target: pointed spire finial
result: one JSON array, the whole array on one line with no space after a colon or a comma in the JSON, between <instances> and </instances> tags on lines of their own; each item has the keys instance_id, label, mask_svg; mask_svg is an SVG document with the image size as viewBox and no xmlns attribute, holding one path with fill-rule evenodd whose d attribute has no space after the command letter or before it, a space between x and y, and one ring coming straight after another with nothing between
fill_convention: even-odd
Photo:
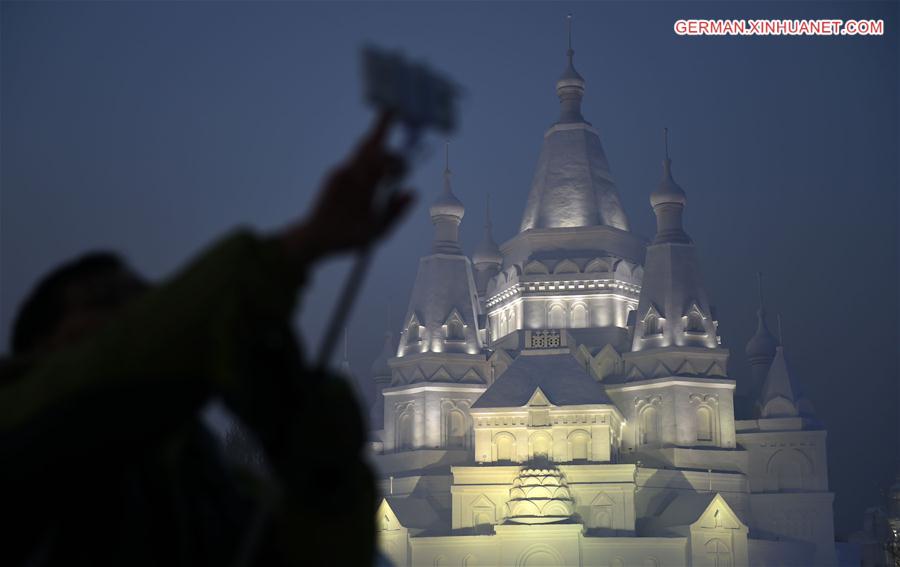
<instances>
[{"instance_id":1,"label":"pointed spire finial","mask_svg":"<svg viewBox=\"0 0 900 567\"><path fill-rule=\"evenodd\" d=\"M669 153L668 132L668 128L664 126L664 141L665 155L665 159L668 160L670 159Z\"/></svg>"},{"instance_id":2,"label":"pointed spire finial","mask_svg":"<svg viewBox=\"0 0 900 567\"><path fill-rule=\"evenodd\" d=\"M572 45L572 23L573 17L570 12L567 16L568 47L567 54L571 62L574 52Z\"/></svg>"},{"instance_id":3,"label":"pointed spire finial","mask_svg":"<svg viewBox=\"0 0 900 567\"><path fill-rule=\"evenodd\" d=\"M490 210L490 193L486 193L486 203L485 226L486 229L490 229L492 226Z\"/></svg>"},{"instance_id":4,"label":"pointed spire finial","mask_svg":"<svg viewBox=\"0 0 900 567\"><path fill-rule=\"evenodd\" d=\"M449 165L449 149L450 141L448 138L445 142L445 173L449 173L450 170Z\"/></svg>"},{"instance_id":5,"label":"pointed spire finial","mask_svg":"<svg viewBox=\"0 0 900 567\"><path fill-rule=\"evenodd\" d=\"M779 312L776 317L777 317L778 339L780 345L783 347L784 343L782 323L782 318Z\"/></svg>"},{"instance_id":6,"label":"pointed spire finial","mask_svg":"<svg viewBox=\"0 0 900 567\"><path fill-rule=\"evenodd\" d=\"M759 310L763 315L765 312L763 292L763 273L758 271L756 274L757 276L758 290L759 306Z\"/></svg>"}]
</instances>

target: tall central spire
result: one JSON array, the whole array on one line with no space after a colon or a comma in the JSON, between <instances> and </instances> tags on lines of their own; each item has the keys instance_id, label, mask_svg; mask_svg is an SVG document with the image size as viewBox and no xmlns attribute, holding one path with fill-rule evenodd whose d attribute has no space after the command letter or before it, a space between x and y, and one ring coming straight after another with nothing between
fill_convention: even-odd
<instances>
[{"instance_id":1,"label":"tall central spire","mask_svg":"<svg viewBox=\"0 0 900 567\"><path fill-rule=\"evenodd\" d=\"M583 78L574 68L574 50L572 46L572 16L570 13L567 17L568 37L568 44L567 55L568 63L566 68L557 83L556 89L561 105L561 111L559 123L584 122L585 121L581 113L581 105L585 88L585 82Z\"/></svg>"},{"instance_id":2,"label":"tall central spire","mask_svg":"<svg viewBox=\"0 0 900 567\"><path fill-rule=\"evenodd\" d=\"M560 114L558 119L546 132L520 228L522 232L532 229L608 226L625 231L629 230L629 224L621 203L598 132L582 115L581 106L585 90L585 82L574 66L574 50L572 40L572 20L570 15L567 19L568 30L566 67L555 85L560 104Z\"/></svg>"}]
</instances>

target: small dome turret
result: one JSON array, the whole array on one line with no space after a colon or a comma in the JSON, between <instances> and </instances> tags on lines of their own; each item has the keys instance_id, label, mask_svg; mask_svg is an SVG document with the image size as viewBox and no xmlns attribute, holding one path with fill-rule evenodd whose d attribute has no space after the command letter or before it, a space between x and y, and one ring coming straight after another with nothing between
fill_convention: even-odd
<instances>
[{"instance_id":1,"label":"small dome turret","mask_svg":"<svg viewBox=\"0 0 900 567\"><path fill-rule=\"evenodd\" d=\"M451 173L448 167L444 173L444 186L442 191L433 202L430 208L430 214L433 221L442 216L454 217L457 221L461 221L465 213L465 208L461 201L454 195L450 186L450 177Z\"/></svg>"},{"instance_id":2,"label":"small dome turret","mask_svg":"<svg viewBox=\"0 0 900 567\"><path fill-rule=\"evenodd\" d=\"M663 163L663 176L656 190L651 193L650 200L652 207L656 207L663 204L675 204L685 206L687 199L686 194L673 178L671 171L671 160L667 156Z\"/></svg>"},{"instance_id":3,"label":"small dome turret","mask_svg":"<svg viewBox=\"0 0 900 567\"><path fill-rule=\"evenodd\" d=\"M557 96L559 97L561 106L560 123L585 122L581 112L581 104L585 90L585 82L583 78L574 68L574 50L572 46L572 18L571 14L567 16L568 34L567 66L557 82L556 87Z\"/></svg>"},{"instance_id":4,"label":"small dome turret","mask_svg":"<svg viewBox=\"0 0 900 567\"><path fill-rule=\"evenodd\" d=\"M668 130L664 128L665 146L665 158L663 162L663 176L656 190L651 193L650 202L657 219L657 233L653 244L667 243L688 244L692 242L684 230L682 218L685 205L687 201L686 193L675 181L671 172L671 161L668 150Z\"/></svg>"},{"instance_id":5,"label":"small dome turret","mask_svg":"<svg viewBox=\"0 0 900 567\"><path fill-rule=\"evenodd\" d=\"M446 159L444 173L443 189L433 202L430 208L430 217L435 229L435 236L433 246L433 251L439 253L460 254L459 239L459 227L465 212L464 206L452 192L450 180L451 174L449 166L449 142L446 151Z\"/></svg>"}]
</instances>

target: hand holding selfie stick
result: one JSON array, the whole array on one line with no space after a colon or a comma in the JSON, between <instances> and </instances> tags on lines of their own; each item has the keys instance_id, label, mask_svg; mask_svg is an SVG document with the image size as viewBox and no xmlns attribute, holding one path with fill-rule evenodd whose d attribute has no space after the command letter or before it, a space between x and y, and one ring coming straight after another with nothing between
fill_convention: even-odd
<instances>
[{"instance_id":1,"label":"hand holding selfie stick","mask_svg":"<svg viewBox=\"0 0 900 567\"><path fill-rule=\"evenodd\" d=\"M446 133L452 132L456 123L455 105L460 90L452 83L422 64L412 63L399 54L368 47L363 50L364 77L366 88L365 99L381 113L387 113L404 127L405 138L399 154L407 166L376 188L373 203L376 214L388 215L388 206L409 169L408 165L420 154L422 136L426 130L433 129ZM329 375L327 367L340 333L346 322L371 260L372 246L368 244L359 250L355 262L341 293L333 316L328 326L316 360L314 370L308 378L318 379ZM239 545L234 563L235 567L245 567L253 562L274 504L270 498L259 503ZM275 498L280 499L284 486L273 477Z\"/></svg>"},{"instance_id":2,"label":"hand holding selfie stick","mask_svg":"<svg viewBox=\"0 0 900 567\"><path fill-rule=\"evenodd\" d=\"M459 90L454 84L423 65L408 62L401 54L383 51L368 46L363 52L367 102L381 111L391 113L405 129L405 139L400 154L406 164L410 164L419 150L422 136L427 129L434 129L448 134L455 128L455 105ZM316 369L323 370L327 367L365 276L371 257L371 245L366 245L359 252L338 301L335 312L324 336L316 362ZM386 180L376 191L374 203L377 213L383 215L392 196L400 187L407 169L399 175Z\"/></svg>"}]
</instances>

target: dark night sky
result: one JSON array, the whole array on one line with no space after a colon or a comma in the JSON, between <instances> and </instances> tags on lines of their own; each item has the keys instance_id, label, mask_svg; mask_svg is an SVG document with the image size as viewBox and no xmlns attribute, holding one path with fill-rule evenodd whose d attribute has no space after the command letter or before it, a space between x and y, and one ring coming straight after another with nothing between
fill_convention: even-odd
<instances>
[{"instance_id":1,"label":"dark night sky","mask_svg":"<svg viewBox=\"0 0 900 567\"><path fill-rule=\"evenodd\" d=\"M660 177L661 127L670 127L675 177L690 196L685 224L698 245L706 283L718 310L723 334L732 351L731 374L739 379L747 372L742 350L755 325L755 271L766 273L769 311L783 313L786 348L793 369L828 428L831 487L835 490L838 534L858 529L864 507L875 503L896 472L898 437L898 3L502 3L480 4L170 3L18 4L2 3L2 207L0 211L0 341L5 345L15 307L36 278L56 263L87 249L110 248L123 252L143 274L163 278L217 236L240 224L272 230L302 215L325 170L346 153L371 118L360 97L357 51L364 40L404 49L444 69L466 88L461 128L450 150L455 192L469 208L461 230L467 251L480 239L485 193L492 194L496 240L505 241L517 231L544 131L557 117L554 83L564 64L564 14L575 13L576 66L587 81L584 115L598 128L634 230L649 237L654 227L648 197ZM423 198L409 219L380 250L350 325L353 367L364 374L380 347L389 304L393 330L398 328L420 256L428 251L431 230L425 207L440 185L441 159L425 161L412 178ZM678 38L671 29L676 18L884 18L886 35L880 38ZM337 260L318 271L298 321L307 339L316 343L349 263Z\"/></svg>"}]
</instances>

